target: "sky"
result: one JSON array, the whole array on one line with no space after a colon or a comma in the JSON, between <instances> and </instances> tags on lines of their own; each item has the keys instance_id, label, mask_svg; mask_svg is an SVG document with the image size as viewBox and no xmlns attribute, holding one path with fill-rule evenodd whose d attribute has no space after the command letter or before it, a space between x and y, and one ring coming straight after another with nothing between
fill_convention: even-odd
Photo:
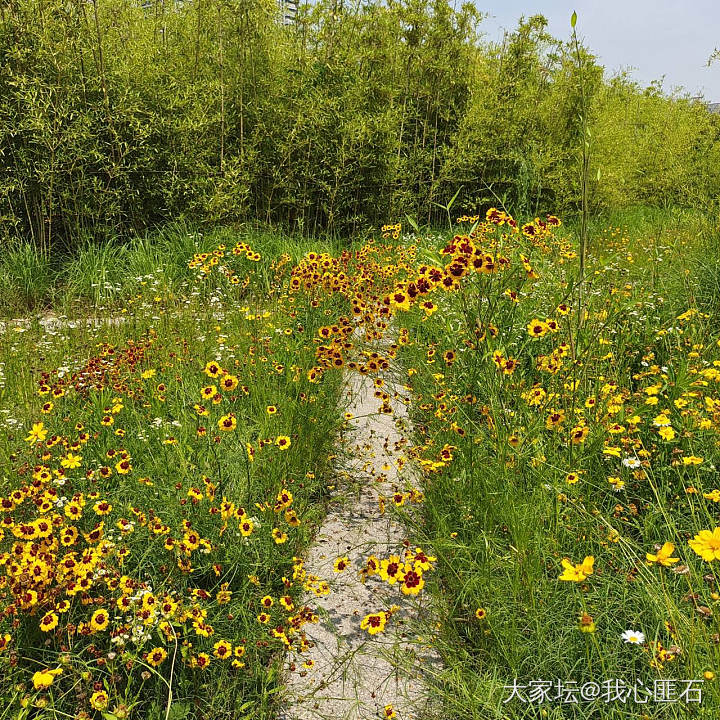
<instances>
[{"instance_id":1,"label":"sky","mask_svg":"<svg viewBox=\"0 0 720 720\"><path fill-rule=\"evenodd\" d=\"M720 102L720 60L707 67L708 58L720 44L720 0L474 0L480 11L489 16L480 25L490 40L502 40L504 29L513 29L521 15L543 14L549 21L548 31L556 38L568 38L571 31L570 18L574 9L578 14L577 28L579 36L596 56L609 74L624 69L630 70L633 78L643 85L664 77L663 87L668 91L680 86L693 95L703 95L707 101Z\"/></svg>"}]
</instances>

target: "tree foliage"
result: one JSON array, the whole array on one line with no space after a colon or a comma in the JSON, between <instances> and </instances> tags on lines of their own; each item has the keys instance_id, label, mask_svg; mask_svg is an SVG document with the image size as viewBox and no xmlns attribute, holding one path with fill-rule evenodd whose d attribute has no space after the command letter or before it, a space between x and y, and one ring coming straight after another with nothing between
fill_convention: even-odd
<instances>
[{"instance_id":1,"label":"tree foliage","mask_svg":"<svg viewBox=\"0 0 720 720\"><path fill-rule=\"evenodd\" d=\"M525 19L498 44L483 39L481 17L470 3L455 10L446 0L389 0L348 5L340 0L324 0L301 8L293 25L281 25L275 0L6 0L0 5L0 223L3 237L29 237L44 247L137 232L177 218L208 224L257 219L306 231L351 231L407 214L425 223L438 219L438 204L460 191L456 205L467 211L502 202L520 212L573 211L579 204L580 89L569 43L552 38L541 15ZM657 87L642 89L623 75L607 78L592 54L582 49L592 148L591 199L595 206L613 209L639 202L658 205L710 203L720 189L720 123L700 104L665 94Z\"/></svg>"}]
</instances>

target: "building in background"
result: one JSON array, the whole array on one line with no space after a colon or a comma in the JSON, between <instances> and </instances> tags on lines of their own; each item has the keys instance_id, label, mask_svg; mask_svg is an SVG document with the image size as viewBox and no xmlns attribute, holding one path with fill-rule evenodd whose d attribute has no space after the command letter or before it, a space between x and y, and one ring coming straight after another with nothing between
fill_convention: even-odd
<instances>
[{"instance_id":1,"label":"building in background","mask_svg":"<svg viewBox=\"0 0 720 720\"><path fill-rule=\"evenodd\" d=\"M285 25L288 25L294 22L297 12L297 0L278 0L278 4L280 9L281 22Z\"/></svg>"}]
</instances>

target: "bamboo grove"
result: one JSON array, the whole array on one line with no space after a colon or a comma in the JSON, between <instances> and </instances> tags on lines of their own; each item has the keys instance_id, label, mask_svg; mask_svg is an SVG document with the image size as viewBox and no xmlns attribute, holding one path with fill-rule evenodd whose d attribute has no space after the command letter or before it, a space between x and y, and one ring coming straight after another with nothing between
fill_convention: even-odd
<instances>
[{"instance_id":1,"label":"bamboo grove","mask_svg":"<svg viewBox=\"0 0 720 720\"><path fill-rule=\"evenodd\" d=\"M348 5L336 0L323 0L300 8L295 23L283 25L275 0L1 0L0 11L0 238L30 238L38 247L70 249L82 241L129 235L178 219L209 225L253 220L283 225L298 233L355 232L393 217L434 224L448 215L441 207L457 194L457 206L470 214L492 204L512 207L517 213L573 212L580 204L582 138L589 145L588 198L594 209L616 209L635 204L663 206L713 203L720 193L720 120L699 103L680 95L669 96L659 84L643 89L622 74L609 76L586 47L575 54L568 38L553 39L540 15L524 20L498 44L483 35L483 13L470 3L454 9L446 0L391 0Z\"/></svg>"}]
</instances>

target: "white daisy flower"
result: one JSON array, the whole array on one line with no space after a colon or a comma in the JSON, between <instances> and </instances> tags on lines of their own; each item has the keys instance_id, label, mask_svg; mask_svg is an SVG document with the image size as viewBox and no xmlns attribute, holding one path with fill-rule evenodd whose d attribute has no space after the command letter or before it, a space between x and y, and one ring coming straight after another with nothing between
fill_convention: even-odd
<instances>
[{"instance_id":1,"label":"white daisy flower","mask_svg":"<svg viewBox=\"0 0 720 720\"><path fill-rule=\"evenodd\" d=\"M645 641L645 636L642 632L633 630L627 630L622 633L621 637L624 642L638 645L642 645Z\"/></svg>"}]
</instances>

